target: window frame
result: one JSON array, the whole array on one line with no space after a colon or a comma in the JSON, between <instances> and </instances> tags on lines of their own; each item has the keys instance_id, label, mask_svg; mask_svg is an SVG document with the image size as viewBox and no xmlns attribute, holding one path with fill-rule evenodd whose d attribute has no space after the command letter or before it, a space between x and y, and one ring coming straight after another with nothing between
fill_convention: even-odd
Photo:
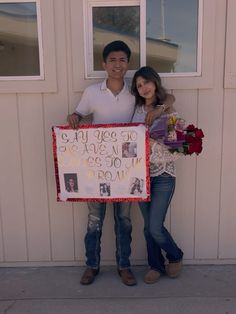
<instances>
[{"instance_id":1,"label":"window frame","mask_svg":"<svg viewBox=\"0 0 236 314\"><path fill-rule=\"evenodd\" d=\"M85 78L88 79L92 78L93 79L103 78L105 71L94 71L93 44L93 20L92 11L94 7L115 7L113 6L119 7L123 6L127 7L132 6L140 6L140 17L141 15L141 8L140 4L144 0L119 0L121 1L113 0L106 1L102 0L87 0L89 1L84 0L83 6L85 19L84 26L85 49L84 53L85 57ZM140 28L140 47L145 44L141 41L142 35L141 37L141 33L143 30L143 26L141 30L141 22ZM128 69L127 76L130 77L134 74L134 71ZM140 62L141 65L141 59Z\"/></svg>"},{"instance_id":2,"label":"window frame","mask_svg":"<svg viewBox=\"0 0 236 314\"><path fill-rule=\"evenodd\" d=\"M214 76L216 52L215 47L217 43L216 25L217 21L217 2L214 0L202 0L202 37L201 48L199 48L199 53L201 56L201 65L202 63L201 74L198 76L174 76L165 76L161 75L164 86L169 90L173 89L177 90L200 89L208 89L214 87ZM97 78L87 77L86 72L86 64L85 60L86 56L86 48L85 48L88 32L82 31L78 32L78 30L82 30L87 27L88 18L85 13L86 12L85 7L87 5L87 1L83 1L84 8L82 11L82 4L79 4L77 0L71 0L70 13L71 18L70 22L71 36L71 43L72 57L72 88L74 92L83 92L86 87L101 80L101 77ZM113 4L119 2L116 0L106 0ZM124 0L120 0L119 3L125 3ZM131 77L127 77L127 81L130 81ZM105 77L105 73L103 73L103 80Z\"/></svg>"},{"instance_id":3,"label":"window frame","mask_svg":"<svg viewBox=\"0 0 236 314\"><path fill-rule=\"evenodd\" d=\"M19 92L27 92L31 93L38 92L54 92L57 90L56 77L55 47L54 13L53 0L0 0L0 3L23 3L34 2L36 3L37 21L38 36L39 56L39 64L40 74L33 76L0 76L0 93Z\"/></svg>"},{"instance_id":4,"label":"window frame","mask_svg":"<svg viewBox=\"0 0 236 314\"><path fill-rule=\"evenodd\" d=\"M104 71L94 71L93 62L93 19L92 12L94 7L100 7L139 6L140 8L140 66L146 66L146 0L126 0L128 1L120 0L121 1L113 0L104 1L100 0L84 0L84 12L85 20L84 27L85 49L85 78L88 79L93 78L95 79L104 77ZM197 68L195 72L175 72L159 73L163 77L196 77L201 76L202 72L202 45L203 23L203 0L198 0L198 19L197 42L197 52L196 56L197 60ZM135 71L133 70L129 70L126 75L129 79L132 77Z\"/></svg>"},{"instance_id":5,"label":"window frame","mask_svg":"<svg viewBox=\"0 0 236 314\"><path fill-rule=\"evenodd\" d=\"M0 80L4 81L9 80L9 81L14 80L33 80L44 79L43 57L42 37L41 17L40 6L40 0L4 0L4 2L0 0L0 4L3 3L35 3L36 5L37 22L38 38L39 58L39 68L40 74L38 75L31 76L27 75L17 76L1 76L0 74Z\"/></svg>"}]
</instances>

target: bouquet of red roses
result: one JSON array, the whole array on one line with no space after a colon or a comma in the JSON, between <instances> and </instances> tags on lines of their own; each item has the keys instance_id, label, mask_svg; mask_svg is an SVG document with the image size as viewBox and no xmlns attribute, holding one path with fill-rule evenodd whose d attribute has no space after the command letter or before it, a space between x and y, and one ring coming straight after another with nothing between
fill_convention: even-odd
<instances>
[{"instance_id":1,"label":"bouquet of red roses","mask_svg":"<svg viewBox=\"0 0 236 314\"><path fill-rule=\"evenodd\" d=\"M187 126L184 130L180 132L177 129L176 134L176 141L168 141L168 139L164 141L165 144L170 147L169 151L174 152L178 152L182 153L186 155L192 155L193 153L200 154L202 150L202 139L204 136L204 134L202 130L196 127L192 124Z\"/></svg>"},{"instance_id":2,"label":"bouquet of red roses","mask_svg":"<svg viewBox=\"0 0 236 314\"><path fill-rule=\"evenodd\" d=\"M200 154L202 150L202 139L204 136L203 131L192 124L185 126L185 120L179 117L175 114L168 115L170 116L164 115L159 118L160 119L155 120L153 124L149 130L150 137L158 141L162 142L169 147L169 152L178 152L182 153L186 155L192 155L193 153Z\"/></svg>"}]
</instances>

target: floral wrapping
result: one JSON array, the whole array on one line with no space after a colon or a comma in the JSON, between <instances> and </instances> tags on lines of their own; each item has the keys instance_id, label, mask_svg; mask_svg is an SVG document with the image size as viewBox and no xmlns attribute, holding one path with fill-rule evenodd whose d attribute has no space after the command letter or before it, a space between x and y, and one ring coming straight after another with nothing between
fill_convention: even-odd
<instances>
[{"instance_id":1,"label":"floral wrapping","mask_svg":"<svg viewBox=\"0 0 236 314\"><path fill-rule=\"evenodd\" d=\"M159 120L159 123L152 126L150 130L150 137L166 145L171 153L179 152L185 155L192 155L193 153L200 154L202 150L202 139L204 135L203 131L192 124L185 126L185 120L179 117L177 113L175 112L167 115L163 115Z\"/></svg>"}]
</instances>

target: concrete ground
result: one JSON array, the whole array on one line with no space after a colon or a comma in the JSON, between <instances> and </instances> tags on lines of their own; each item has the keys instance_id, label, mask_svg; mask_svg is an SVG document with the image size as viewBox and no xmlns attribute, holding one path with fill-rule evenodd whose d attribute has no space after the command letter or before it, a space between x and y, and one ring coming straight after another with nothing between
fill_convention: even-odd
<instances>
[{"instance_id":1,"label":"concrete ground","mask_svg":"<svg viewBox=\"0 0 236 314\"><path fill-rule=\"evenodd\" d=\"M146 267L132 267L138 281L138 286L128 287L121 283L114 267L104 266L93 284L89 286L83 286L79 284L80 277L85 268L81 267L40 267L18 268L0 268L0 313L11 314L55 314L70 314L74 313L85 314L142 314L146 313L161 314L236 314L236 265L221 265L215 266L207 265L190 266L186 265L183 269L181 276L175 280L164 276L154 285L147 285L142 280Z\"/></svg>"}]
</instances>

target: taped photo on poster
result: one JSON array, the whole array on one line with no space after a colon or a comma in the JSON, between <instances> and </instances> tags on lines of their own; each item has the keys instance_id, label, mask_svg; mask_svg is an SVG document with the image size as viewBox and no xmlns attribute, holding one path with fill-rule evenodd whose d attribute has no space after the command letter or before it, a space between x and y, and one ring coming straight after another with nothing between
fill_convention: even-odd
<instances>
[{"instance_id":1,"label":"taped photo on poster","mask_svg":"<svg viewBox=\"0 0 236 314\"><path fill-rule=\"evenodd\" d=\"M88 125L82 125L77 129L73 129L68 126L56 126L52 128L53 142L53 149L58 201L150 201L149 155L148 130L144 124L136 123L128 123L130 124Z\"/></svg>"}]
</instances>

